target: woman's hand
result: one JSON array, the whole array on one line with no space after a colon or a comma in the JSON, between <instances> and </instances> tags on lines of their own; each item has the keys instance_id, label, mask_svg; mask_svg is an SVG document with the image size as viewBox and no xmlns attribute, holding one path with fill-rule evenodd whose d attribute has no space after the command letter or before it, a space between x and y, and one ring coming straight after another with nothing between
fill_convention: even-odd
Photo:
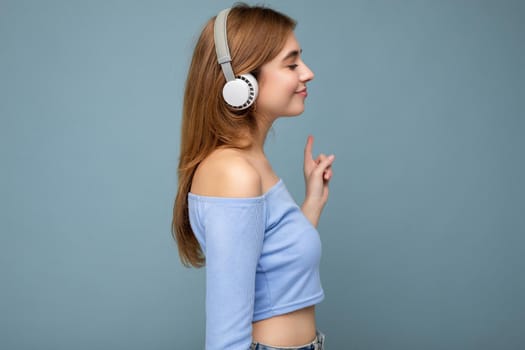
<instances>
[{"instance_id":1,"label":"woman's hand","mask_svg":"<svg viewBox=\"0 0 525 350\"><path fill-rule=\"evenodd\" d=\"M332 167L335 157L333 154L328 156L321 154L314 159L312 154L313 142L314 140L312 135L308 136L304 152L304 174L306 190L305 200L302 206L303 212L312 223L316 227L322 210L328 199L329 191L328 184L333 175Z\"/></svg>"}]
</instances>

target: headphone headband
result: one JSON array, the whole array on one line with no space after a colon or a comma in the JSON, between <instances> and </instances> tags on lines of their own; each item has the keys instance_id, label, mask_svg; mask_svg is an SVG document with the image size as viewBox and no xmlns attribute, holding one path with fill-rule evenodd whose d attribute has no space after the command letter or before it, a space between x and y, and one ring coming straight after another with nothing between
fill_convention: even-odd
<instances>
[{"instance_id":1,"label":"headphone headband","mask_svg":"<svg viewBox=\"0 0 525 350\"><path fill-rule=\"evenodd\" d=\"M227 18L229 11L230 13L231 8L228 8L221 11L216 17L214 25L214 40L217 58L219 64L220 64L227 81L235 80L235 76L231 65L231 57L228 44L227 37Z\"/></svg>"}]
</instances>

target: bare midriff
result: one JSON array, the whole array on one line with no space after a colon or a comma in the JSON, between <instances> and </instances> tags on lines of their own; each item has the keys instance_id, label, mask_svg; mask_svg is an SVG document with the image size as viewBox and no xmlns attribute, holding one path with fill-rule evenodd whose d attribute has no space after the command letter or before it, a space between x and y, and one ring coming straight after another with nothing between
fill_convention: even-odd
<instances>
[{"instance_id":1,"label":"bare midriff","mask_svg":"<svg viewBox=\"0 0 525 350\"><path fill-rule=\"evenodd\" d=\"M315 310L315 306L313 305L308 307L285 314L258 321L253 323L253 327L252 336L254 341L267 345L277 347L296 347L310 343L315 339L316 333Z\"/></svg>"}]
</instances>

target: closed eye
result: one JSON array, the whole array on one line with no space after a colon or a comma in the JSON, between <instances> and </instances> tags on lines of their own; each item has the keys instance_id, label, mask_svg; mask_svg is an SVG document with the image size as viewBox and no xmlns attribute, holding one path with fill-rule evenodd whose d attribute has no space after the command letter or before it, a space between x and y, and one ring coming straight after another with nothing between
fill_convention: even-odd
<instances>
[{"instance_id":1,"label":"closed eye","mask_svg":"<svg viewBox=\"0 0 525 350\"><path fill-rule=\"evenodd\" d=\"M293 65L288 65L288 68L292 70L294 70L299 66L296 64L291 64Z\"/></svg>"}]
</instances>

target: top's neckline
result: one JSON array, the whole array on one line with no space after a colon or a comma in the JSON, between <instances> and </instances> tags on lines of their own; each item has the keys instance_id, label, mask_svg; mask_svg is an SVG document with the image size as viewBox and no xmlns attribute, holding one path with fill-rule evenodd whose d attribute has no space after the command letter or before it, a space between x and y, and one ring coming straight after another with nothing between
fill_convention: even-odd
<instances>
[{"instance_id":1,"label":"top's neckline","mask_svg":"<svg viewBox=\"0 0 525 350\"><path fill-rule=\"evenodd\" d=\"M188 198L198 199L215 200L260 200L264 199L269 196L279 188L284 185L282 178L278 178L280 179L266 191L266 192L259 196L245 197L229 197L213 196L201 195L195 194L191 192L188 193Z\"/></svg>"}]
</instances>

